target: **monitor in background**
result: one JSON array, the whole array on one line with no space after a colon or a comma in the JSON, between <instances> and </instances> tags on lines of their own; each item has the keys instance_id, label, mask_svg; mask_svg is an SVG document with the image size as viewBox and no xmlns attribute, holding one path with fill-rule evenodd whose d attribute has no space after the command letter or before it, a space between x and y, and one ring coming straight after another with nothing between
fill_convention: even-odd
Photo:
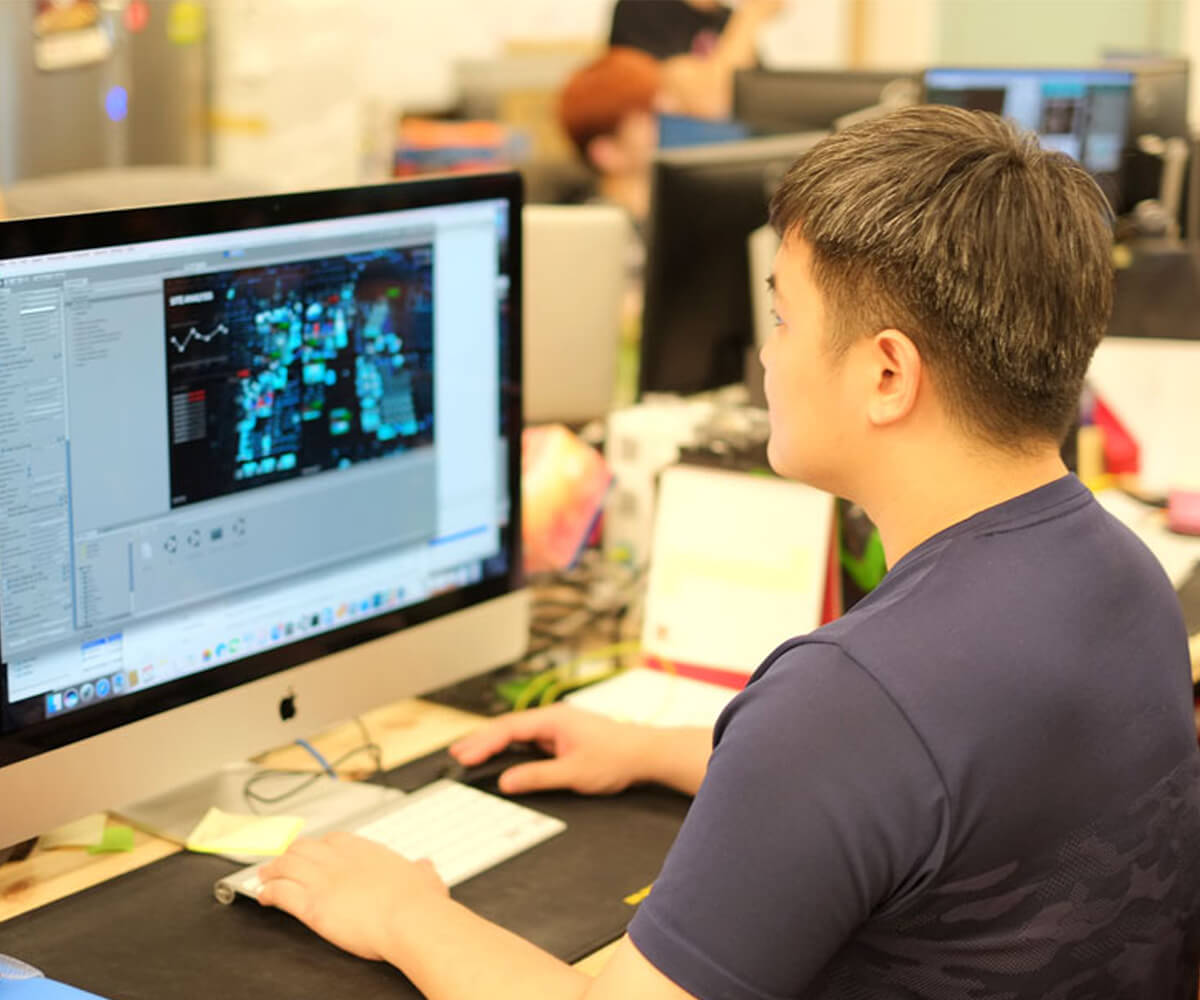
<instances>
[{"instance_id":1,"label":"monitor in background","mask_svg":"<svg viewBox=\"0 0 1200 1000\"><path fill-rule=\"evenodd\" d=\"M1107 69L1041 69L937 68L925 73L925 100L1004 115L1023 128L1037 132L1043 147L1067 154L1084 166L1095 178L1115 208L1122 207L1121 183L1123 164L1131 144L1130 130L1133 77L1129 72Z\"/></svg>"},{"instance_id":2,"label":"monitor in background","mask_svg":"<svg viewBox=\"0 0 1200 1000\"><path fill-rule=\"evenodd\" d=\"M1133 74L1133 96L1131 108L1131 132L1134 137L1150 133L1164 138L1185 137L1189 134L1188 113L1190 62L1186 58L1112 50L1104 54L1103 61L1104 68Z\"/></svg>"},{"instance_id":3,"label":"monitor in background","mask_svg":"<svg viewBox=\"0 0 1200 1000\"><path fill-rule=\"evenodd\" d=\"M920 95L920 74L911 70L775 70L752 69L736 72L734 82L733 118L760 134L783 134L814 130L832 130L837 120L852 113L883 104L893 104L897 107L916 102Z\"/></svg>"},{"instance_id":4,"label":"monitor in background","mask_svg":"<svg viewBox=\"0 0 1200 1000\"><path fill-rule=\"evenodd\" d=\"M653 166L652 195L639 374L639 394L650 392L694 393L743 380L745 353L755 342L747 245L748 236L767 221L769 197L796 158L828 133L816 132L660 153Z\"/></svg>"},{"instance_id":5,"label":"monitor in background","mask_svg":"<svg viewBox=\"0 0 1200 1000\"><path fill-rule=\"evenodd\" d=\"M515 658L526 644L527 599L520 587L519 497L521 265L520 182L515 175L491 175L11 222L0 226L0 798L0 847L70 819L160 792L398 697L434 688Z\"/></svg>"},{"instance_id":6,"label":"monitor in background","mask_svg":"<svg viewBox=\"0 0 1200 1000\"><path fill-rule=\"evenodd\" d=\"M1158 199L1162 193L1164 164L1162 158L1139 149L1138 140L1145 136L1156 136L1162 139L1181 138L1190 141L1188 106L1190 86L1190 64L1187 59L1129 52L1112 51L1104 54L1104 67L1133 73L1133 83L1130 131L1133 141L1125 167L1122 212L1131 211L1138 202L1147 199ZM1186 194L1181 203L1179 217L1180 228L1185 234L1194 233L1188 224Z\"/></svg>"},{"instance_id":7,"label":"monitor in background","mask_svg":"<svg viewBox=\"0 0 1200 1000\"><path fill-rule=\"evenodd\" d=\"M526 423L562 422L576 424L604 416L613 404L622 305L628 282L631 255L637 250L631 224L624 210L611 204L565 206L527 205L524 210L524 291L523 386L524 410Z\"/></svg>"}]
</instances>

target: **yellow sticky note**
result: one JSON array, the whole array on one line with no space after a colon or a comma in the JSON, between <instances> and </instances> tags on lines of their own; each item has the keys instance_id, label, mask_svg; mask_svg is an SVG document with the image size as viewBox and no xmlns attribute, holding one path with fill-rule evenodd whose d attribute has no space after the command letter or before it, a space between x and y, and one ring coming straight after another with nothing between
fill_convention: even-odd
<instances>
[{"instance_id":1,"label":"yellow sticky note","mask_svg":"<svg viewBox=\"0 0 1200 1000\"><path fill-rule=\"evenodd\" d=\"M135 837L134 830L130 827L122 825L113 824L106 827L99 843L89 847L88 852L93 854L127 852L132 851L135 845Z\"/></svg>"},{"instance_id":2,"label":"yellow sticky note","mask_svg":"<svg viewBox=\"0 0 1200 1000\"><path fill-rule=\"evenodd\" d=\"M186 846L190 851L206 853L275 856L283 853L298 835L304 824L303 818L282 816L265 817L227 813L213 806L189 835Z\"/></svg>"}]
</instances>

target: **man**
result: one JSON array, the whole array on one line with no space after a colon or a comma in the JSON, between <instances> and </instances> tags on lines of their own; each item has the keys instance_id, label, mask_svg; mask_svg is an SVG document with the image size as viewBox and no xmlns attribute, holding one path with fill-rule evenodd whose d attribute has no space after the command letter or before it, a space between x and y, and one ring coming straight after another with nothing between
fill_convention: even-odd
<instances>
[{"instance_id":1,"label":"man","mask_svg":"<svg viewBox=\"0 0 1200 1000\"><path fill-rule=\"evenodd\" d=\"M718 0L620 0L614 8L609 45L640 49L662 62L664 91L677 113L713 118L727 118L732 108L733 72L756 65L758 39L762 30L784 8L784 0L744 0L733 9Z\"/></svg>"},{"instance_id":2,"label":"man","mask_svg":"<svg viewBox=\"0 0 1200 1000\"><path fill-rule=\"evenodd\" d=\"M610 46L627 46L637 48L661 60L687 54L706 57L712 54L733 13L731 8L718 0L618 0L613 9L609 40Z\"/></svg>"},{"instance_id":3,"label":"man","mask_svg":"<svg viewBox=\"0 0 1200 1000\"><path fill-rule=\"evenodd\" d=\"M1082 169L991 115L921 106L828 137L794 165L773 200L771 216L783 239L773 277L778 326L762 351L771 424L769 456L776 471L857 501L879 527L891 570L877 589L838 621L779 646L723 714L713 734L623 726L560 708L499 719L455 748L464 764L482 760L513 739L536 739L556 758L507 771L501 786L510 793L558 785L599 794L651 779L697 794L661 874L608 965L594 983L450 901L430 871L347 835L300 845L267 869L264 897L356 954L393 961L431 998L857 998L1078 997L1194 1000L1200 945L1200 775L1185 636L1176 596L1155 560L1063 467L1057 453L1111 305L1109 214L1103 195Z\"/></svg>"},{"instance_id":4,"label":"man","mask_svg":"<svg viewBox=\"0 0 1200 1000\"><path fill-rule=\"evenodd\" d=\"M613 48L572 75L559 97L559 120L586 165L595 173L599 197L624 208L636 224L644 224L649 212L652 162L658 143L657 111L661 110L662 67L652 56L632 48Z\"/></svg>"}]
</instances>

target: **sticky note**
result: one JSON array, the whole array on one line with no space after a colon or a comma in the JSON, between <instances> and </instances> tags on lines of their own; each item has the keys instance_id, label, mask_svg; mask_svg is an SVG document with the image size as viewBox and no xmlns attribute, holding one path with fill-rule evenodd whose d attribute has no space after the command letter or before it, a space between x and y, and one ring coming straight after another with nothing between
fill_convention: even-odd
<instances>
[{"instance_id":1,"label":"sticky note","mask_svg":"<svg viewBox=\"0 0 1200 1000\"><path fill-rule=\"evenodd\" d=\"M266 817L228 813L212 807L188 837L186 847L194 852L223 854L275 856L283 853L299 833L304 824L303 818L282 816Z\"/></svg>"},{"instance_id":2,"label":"sticky note","mask_svg":"<svg viewBox=\"0 0 1200 1000\"><path fill-rule=\"evenodd\" d=\"M81 847L88 848L100 844L104 837L107 818L104 813L96 813L56 828L42 835L39 839L40 848L47 849L65 847Z\"/></svg>"},{"instance_id":3,"label":"sticky note","mask_svg":"<svg viewBox=\"0 0 1200 1000\"><path fill-rule=\"evenodd\" d=\"M112 853L133 851L134 845L134 832L132 828L127 826L113 824L106 827L99 843L88 847L88 854Z\"/></svg>"}]
</instances>

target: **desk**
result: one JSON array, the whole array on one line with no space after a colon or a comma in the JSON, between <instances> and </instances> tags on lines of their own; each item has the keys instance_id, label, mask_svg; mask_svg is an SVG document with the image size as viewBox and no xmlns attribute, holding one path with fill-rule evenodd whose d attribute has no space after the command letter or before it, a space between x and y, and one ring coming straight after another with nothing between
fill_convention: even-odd
<instances>
[{"instance_id":1,"label":"desk","mask_svg":"<svg viewBox=\"0 0 1200 1000\"><path fill-rule=\"evenodd\" d=\"M94 856L72 849L36 852L27 859L0 867L0 930L6 920L179 852L178 845L138 832L133 852ZM382 750L384 767L388 769L433 751L471 731L482 721L479 716L417 700L403 700L365 714L361 719ZM325 754L335 757L363 742L358 728L349 724L324 733L312 742ZM299 747L285 747L266 756L262 763L286 768L313 769L313 759ZM577 967L589 975L596 975L612 953L615 943L600 949L577 963Z\"/></svg>"}]
</instances>

